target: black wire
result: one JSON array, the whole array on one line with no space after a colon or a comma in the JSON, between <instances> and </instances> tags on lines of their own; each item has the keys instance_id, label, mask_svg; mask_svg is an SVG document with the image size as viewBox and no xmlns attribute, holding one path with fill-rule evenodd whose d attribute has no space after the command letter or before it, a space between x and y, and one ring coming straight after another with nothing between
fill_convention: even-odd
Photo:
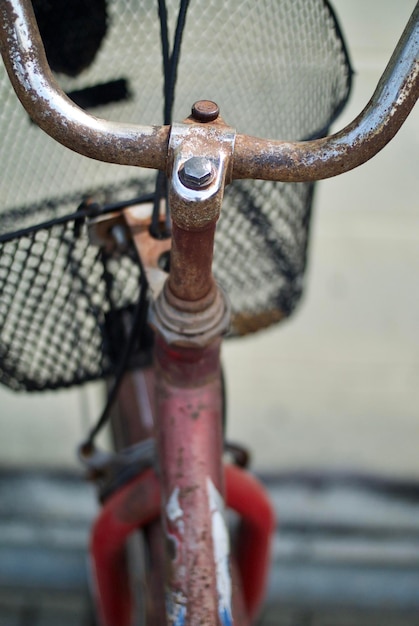
<instances>
[{"instance_id":1,"label":"black wire","mask_svg":"<svg viewBox=\"0 0 419 626\"><path fill-rule=\"evenodd\" d=\"M166 117L166 109L167 91L170 79L170 65L171 61L170 57L169 44L168 15L165 0L158 0L158 11L160 23L161 40L162 48L163 69L164 77L164 119L163 124L171 124L171 116Z\"/></svg>"},{"instance_id":2,"label":"black wire","mask_svg":"<svg viewBox=\"0 0 419 626\"><path fill-rule=\"evenodd\" d=\"M62 216L34 225L0 235L0 244L5 243L16 238L29 235L43 229L49 229L57 225L61 225L71 221L77 222L85 218L95 217L140 204L153 201L155 196L154 192L148 194L144 194L126 201L120 201L102 206L96 204L92 204L83 208L83 204L78 208L76 212Z\"/></svg>"},{"instance_id":3,"label":"black wire","mask_svg":"<svg viewBox=\"0 0 419 626\"><path fill-rule=\"evenodd\" d=\"M186 20L187 12L190 0L181 0L179 10L175 33L172 53L169 52L169 39L168 16L165 0L158 0L158 9L160 24L163 63L164 83L164 124L168 125L172 123L172 118L174 99L174 93L176 84L178 67L180 56L181 46Z\"/></svg>"},{"instance_id":4,"label":"black wire","mask_svg":"<svg viewBox=\"0 0 419 626\"><path fill-rule=\"evenodd\" d=\"M164 80L164 105L163 116L165 125L170 125L172 121L174 98L177 75L181 46L189 3L189 0L181 0L179 10L172 53L170 55L169 46L169 39L168 16L165 0L158 0L158 11L160 23ZM153 208L152 221L150 232L153 237L162 238L170 236L170 226L168 196L168 187L166 178L164 172L158 172L156 180L156 194ZM164 232L160 226L160 201L164 196L166 199L166 218Z\"/></svg>"},{"instance_id":5,"label":"black wire","mask_svg":"<svg viewBox=\"0 0 419 626\"><path fill-rule=\"evenodd\" d=\"M167 9L165 0L158 0L158 12L160 24L160 28L162 52L164 83L163 90L164 101L163 112L163 123L167 125L171 124L171 119L166 117L166 109L167 93L170 76L170 61L169 40L168 17ZM156 176L155 193L150 230L150 234L155 238L160 239L162 235L160 227L160 205L164 192L164 187L166 186L165 175L162 171L158 171Z\"/></svg>"},{"instance_id":6,"label":"black wire","mask_svg":"<svg viewBox=\"0 0 419 626\"><path fill-rule=\"evenodd\" d=\"M176 85L178 66L180 57L181 45L186 21L186 17L189 4L189 0L181 0L177 22L173 47L172 54L170 58L170 72L169 79L165 96L165 117L171 121L167 123L171 123L173 110L175 86Z\"/></svg>"},{"instance_id":7,"label":"black wire","mask_svg":"<svg viewBox=\"0 0 419 626\"><path fill-rule=\"evenodd\" d=\"M160 170L157 174L152 214L152 218L150 228L150 234L155 238L160 239L170 237L170 226L168 226L166 219L165 230L164 232L160 227L160 205L162 197L166 197L166 218L168 217L168 213L167 209L168 205L167 196L167 179L165 173Z\"/></svg>"},{"instance_id":8,"label":"black wire","mask_svg":"<svg viewBox=\"0 0 419 626\"><path fill-rule=\"evenodd\" d=\"M124 344L124 348L119 361L117 367L113 384L108 394L106 404L99 418L81 447L86 450L93 448L94 439L106 424L110 417L110 412L117 397L123 377L126 371L136 343L137 338L146 321L148 298L147 299L148 285L141 261L138 257L141 271L140 278L140 294L134 312L132 326Z\"/></svg>"}]
</instances>

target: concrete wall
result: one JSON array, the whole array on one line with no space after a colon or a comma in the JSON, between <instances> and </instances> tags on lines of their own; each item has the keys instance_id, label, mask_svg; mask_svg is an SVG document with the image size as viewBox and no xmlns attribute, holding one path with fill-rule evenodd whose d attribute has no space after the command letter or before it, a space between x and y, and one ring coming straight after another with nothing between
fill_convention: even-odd
<instances>
[{"instance_id":1,"label":"concrete wall","mask_svg":"<svg viewBox=\"0 0 419 626\"><path fill-rule=\"evenodd\" d=\"M232 413L231 436L244 438L254 447L256 464L265 467L349 467L386 473L419 474L419 386L418 382L419 366L419 216L418 185L419 111L417 106L399 134L372 162L339 178L320 183L316 201L305 299L294 319L262 335L225 348ZM356 73L351 103L336 126L351 120L367 102L416 2L405 0L396 4L390 1L335 0L335 5L343 27Z\"/></svg>"}]
</instances>

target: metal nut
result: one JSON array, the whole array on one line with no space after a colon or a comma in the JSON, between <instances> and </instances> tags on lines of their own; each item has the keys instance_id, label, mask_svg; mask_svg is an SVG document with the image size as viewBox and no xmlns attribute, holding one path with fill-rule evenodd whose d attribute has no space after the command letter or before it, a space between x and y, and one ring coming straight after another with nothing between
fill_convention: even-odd
<instances>
[{"instance_id":1,"label":"metal nut","mask_svg":"<svg viewBox=\"0 0 419 626\"><path fill-rule=\"evenodd\" d=\"M187 187L191 189L200 189L209 185L214 178L214 172L212 164L210 160L204 157L192 157L186 161L179 172L179 177L182 183Z\"/></svg>"},{"instance_id":2,"label":"metal nut","mask_svg":"<svg viewBox=\"0 0 419 626\"><path fill-rule=\"evenodd\" d=\"M215 102L207 100L196 101L192 108L192 116L195 120L206 123L209 122L214 121L218 118L219 114L219 107Z\"/></svg>"}]
</instances>

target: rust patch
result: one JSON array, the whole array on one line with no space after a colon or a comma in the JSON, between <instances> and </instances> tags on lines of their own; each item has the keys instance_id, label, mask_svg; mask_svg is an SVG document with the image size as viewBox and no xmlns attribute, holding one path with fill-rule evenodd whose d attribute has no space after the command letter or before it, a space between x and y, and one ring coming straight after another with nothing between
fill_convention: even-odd
<instances>
[{"instance_id":1,"label":"rust patch","mask_svg":"<svg viewBox=\"0 0 419 626\"><path fill-rule=\"evenodd\" d=\"M181 488L180 493L180 497L182 498L186 497L191 494L192 494L198 490L199 490L199 485L189 485L189 486Z\"/></svg>"},{"instance_id":2,"label":"rust patch","mask_svg":"<svg viewBox=\"0 0 419 626\"><path fill-rule=\"evenodd\" d=\"M256 332L259 330L266 328L273 324L281 321L286 317L283 311L279 309L272 309L267 311L263 311L258 313L233 313L232 318L232 331L240 335L244 335Z\"/></svg>"}]
</instances>

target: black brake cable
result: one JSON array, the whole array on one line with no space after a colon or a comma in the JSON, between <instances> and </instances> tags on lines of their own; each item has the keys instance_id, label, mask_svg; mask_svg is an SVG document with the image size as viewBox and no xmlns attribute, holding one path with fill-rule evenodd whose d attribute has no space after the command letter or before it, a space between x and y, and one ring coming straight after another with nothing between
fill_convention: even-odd
<instances>
[{"instance_id":1,"label":"black brake cable","mask_svg":"<svg viewBox=\"0 0 419 626\"><path fill-rule=\"evenodd\" d=\"M117 396L121 382L129 364L130 359L136 346L135 340L138 336L146 321L148 306L148 284L141 261L137 254L140 267L140 280L139 284L140 292L133 315L132 325L125 342L123 351L118 362L112 387L108 393L106 404L99 418L90 431L86 440L81 444L80 448L87 456L94 446L94 440L98 434L106 424L110 417L110 413Z\"/></svg>"},{"instance_id":2,"label":"black brake cable","mask_svg":"<svg viewBox=\"0 0 419 626\"><path fill-rule=\"evenodd\" d=\"M176 28L172 54L170 58L170 70L168 83L165 89L165 117L168 121L164 123L171 123L173 110L175 88L176 84L181 47L182 40L186 21L187 12L190 0L181 0Z\"/></svg>"},{"instance_id":3,"label":"black brake cable","mask_svg":"<svg viewBox=\"0 0 419 626\"><path fill-rule=\"evenodd\" d=\"M160 28L162 51L164 82L164 90L166 90L166 85L168 85L170 73L170 58L169 41L168 18L167 9L165 0L158 0L158 12L160 24ZM171 123L166 121L166 108L164 108L164 123ZM164 97L166 102L166 94L164 91Z\"/></svg>"},{"instance_id":4,"label":"black brake cable","mask_svg":"<svg viewBox=\"0 0 419 626\"><path fill-rule=\"evenodd\" d=\"M167 116L166 103L166 91L170 78L170 57L169 40L168 17L167 9L165 0L158 0L158 12L160 24L160 28L163 68L164 88L164 99L163 124L171 124L171 115ZM158 171L156 176L155 193L150 230L151 235L156 238L162 238L163 234L160 228L160 203L162 198L166 196L166 177L164 172Z\"/></svg>"},{"instance_id":5,"label":"black brake cable","mask_svg":"<svg viewBox=\"0 0 419 626\"><path fill-rule=\"evenodd\" d=\"M164 81L164 99L163 122L166 125L170 125L172 121L174 98L181 47L187 12L190 0L181 0L178 15L172 52L170 55L169 39L168 16L167 8L165 0L158 0L158 12L160 23ZM150 231L153 237L160 238L164 238L170 236L170 225L167 180L164 172L159 171L156 178L155 196ZM166 218L164 231L161 230L159 221L160 215L160 203L162 198L166 198Z\"/></svg>"}]
</instances>

